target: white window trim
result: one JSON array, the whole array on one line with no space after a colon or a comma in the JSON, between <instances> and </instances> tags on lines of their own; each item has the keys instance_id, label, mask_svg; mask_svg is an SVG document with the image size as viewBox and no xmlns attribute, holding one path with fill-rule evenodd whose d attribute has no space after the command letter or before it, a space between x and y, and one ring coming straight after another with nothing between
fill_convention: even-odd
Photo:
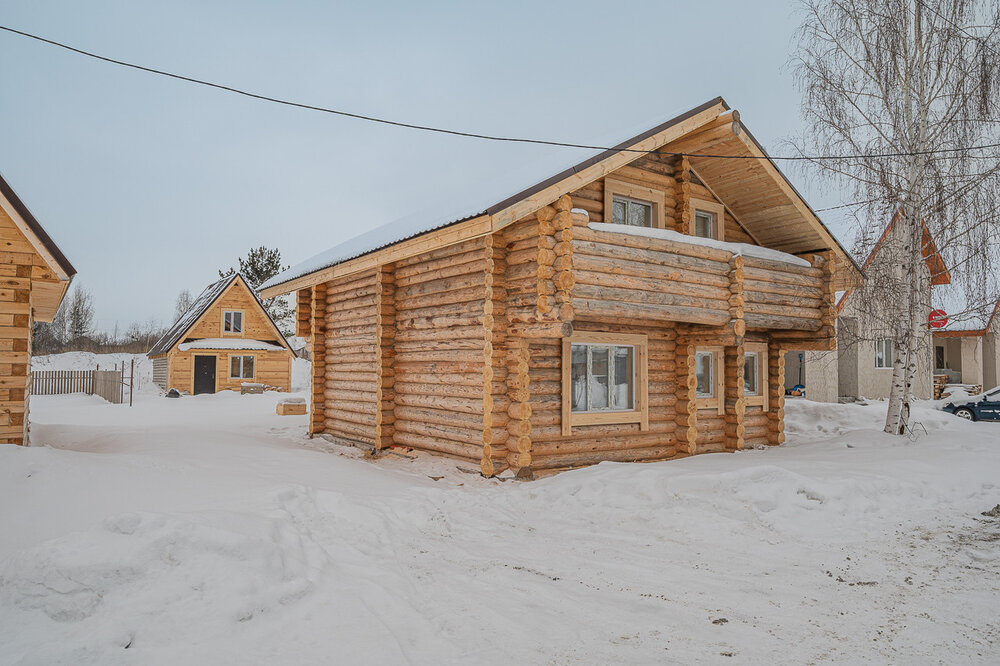
<instances>
[{"instance_id":1,"label":"white window trim","mask_svg":"<svg viewBox=\"0 0 1000 666\"><path fill-rule=\"evenodd\" d=\"M614 223L613 214L613 198L617 196L652 205L651 226L660 229L665 228L664 219L664 210L665 196L663 191L657 190L610 178L605 178L604 185L605 200L603 222L610 224Z\"/></svg>"},{"instance_id":2,"label":"white window trim","mask_svg":"<svg viewBox=\"0 0 1000 666\"><path fill-rule=\"evenodd\" d=\"M572 426L588 426L633 423L638 423L641 431L647 431L649 427L648 418L648 336L637 334L626 334L595 332L576 332L572 336L563 338L562 351L562 406L561 429L564 436L572 435ZM634 382L633 395L633 410L606 410L591 412L573 412L571 407L572 385L572 344L620 346L632 346L635 350L633 361Z\"/></svg>"},{"instance_id":3,"label":"white window trim","mask_svg":"<svg viewBox=\"0 0 1000 666\"><path fill-rule=\"evenodd\" d=\"M234 354L229 356L228 361L229 373L229 379L248 380L254 379L256 375L256 356L252 354ZM245 359L249 357L249 358L253 359L253 372L250 377L246 377L242 376L244 371ZM235 358L240 358L240 376L232 376L232 363Z\"/></svg>"},{"instance_id":4,"label":"white window trim","mask_svg":"<svg viewBox=\"0 0 1000 666\"><path fill-rule=\"evenodd\" d=\"M243 310L226 309L228 310L223 310L221 329L223 336L240 336L244 335L246 320L245 314ZM240 331L226 331L226 315L235 313L239 313L240 317Z\"/></svg>"},{"instance_id":5,"label":"white window trim","mask_svg":"<svg viewBox=\"0 0 1000 666\"><path fill-rule=\"evenodd\" d=\"M895 357L895 346L894 341L890 338L876 338L874 342L874 368L877 370L892 370ZM890 344L890 360L889 365L879 365L879 346L881 342L883 344L887 342Z\"/></svg>"},{"instance_id":6,"label":"white window trim","mask_svg":"<svg viewBox=\"0 0 1000 666\"><path fill-rule=\"evenodd\" d=\"M696 215L698 211L710 213L715 217L714 239L722 241L726 239L724 238L725 218L725 206L719 202L695 198L690 198L690 216L688 230L688 234L694 237L695 233Z\"/></svg>"}]
</instances>

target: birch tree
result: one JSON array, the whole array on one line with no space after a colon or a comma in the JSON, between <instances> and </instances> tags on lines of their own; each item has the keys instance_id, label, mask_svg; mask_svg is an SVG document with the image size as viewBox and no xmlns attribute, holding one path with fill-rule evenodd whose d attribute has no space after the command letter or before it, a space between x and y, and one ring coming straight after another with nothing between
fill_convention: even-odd
<instances>
[{"instance_id":1,"label":"birch tree","mask_svg":"<svg viewBox=\"0 0 1000 666\"><path fill-rule=\"evenodd\" d=\"M898 212L890 268L869 276L868 300L859 305L866 318L894 342L895 353L885 432L903 434L908 430L920 339L927 334L926 271L924 257L924 225L936 242L954 282L961 282L968 296L996 299L998 255L997 201L1000 196L1000 87L1000 3L993 0L802 0L803 17L793 63L802 99L802 115L809 130L793 144L827 180L860 204L855 213L864 238L873 239Z\"/></svg>"}]
</instances>

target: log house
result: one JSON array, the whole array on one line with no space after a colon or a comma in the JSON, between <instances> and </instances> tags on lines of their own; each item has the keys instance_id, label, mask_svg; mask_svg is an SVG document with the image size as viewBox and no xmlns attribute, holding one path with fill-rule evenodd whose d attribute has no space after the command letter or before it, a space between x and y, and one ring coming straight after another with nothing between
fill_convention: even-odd
<instances>
[{"instance_id":1,"label":"log house","mask_svg":"<svg viewBox=\"0 0 1000 666\"><path fill-rule=\"evenodd\" d=\"M780 444L784 439L783 348L831 349L835 344L833 292L860 284L861 272L723 100L719 97L575 165L498 202L485 193L482 206L457 219L413 219L372 230L286 271L264 285L263 297L297 292L299 335L310 337L314 362L310 431L379 450L395 444L476 462L486 477L508 469L521 476L608 461L649 461ZM740 155L751 159L717 159L713 154Z\"/></svg>"},{"instance_id":2,"label":"log house","mask_svg":"<svg viewBox=\"0 0 1000 666\"><path fill-rule=\"evenodd\" d=\"M28 444L28 428L33 324L37 322L52 322L76 271L7 182L0 175L0 443Z\"/></svg>"},{"instance_id":3,"label":"log house","mask_svg":"<svg viewBox=\"0 0 1000 666\"><path fill-rule=\"evenodd\" d=\"M146 355L153 361L153 381L164 390L171 388L191 394L214 393L223 390L240 390L243 383L262 384L289 391L291 382L291 365L294 353L260 301L241 276L237 273L209 285Z\"/></svg>"}]
</instances>

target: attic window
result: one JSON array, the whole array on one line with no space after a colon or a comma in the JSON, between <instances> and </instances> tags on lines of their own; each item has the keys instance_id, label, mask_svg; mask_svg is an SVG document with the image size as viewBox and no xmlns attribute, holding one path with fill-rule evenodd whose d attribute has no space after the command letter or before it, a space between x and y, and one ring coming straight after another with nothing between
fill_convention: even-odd
<instances>
[{"instance_id":1,"label":"attic window","mask_svg":"<svg viewBox=\"0 0 1000 666\"><path fill-rule=\"evenodd\" d=\"M604 183L605 193L605 205L603 221L610 223L649 228L664 228L663 213L665 196L662 191L636 185L622 181L606 178Z\"/></svg>"},{"instance_id":2,"label":"attic window","mask_svg":"<svg viewBox=\"0 0 1000 666\"><path fill-rule=\"evenodd\" d=\"M242 333L243 325L243 315L242 311L224 311L223 316L223 333L237 334Z\"/></svg>"},{"instance_id":3,"label":"attic window","mask_svg":"<svg viewBox=\"0 0 1000 666\"><path fill-rule=\"evenodd\" d=\"M720 240L724 240L724 229L725 209L723 205L715 201L691 199L691 218L689 222L690 234L697 237Z\"/></svg>"}]
</instances>

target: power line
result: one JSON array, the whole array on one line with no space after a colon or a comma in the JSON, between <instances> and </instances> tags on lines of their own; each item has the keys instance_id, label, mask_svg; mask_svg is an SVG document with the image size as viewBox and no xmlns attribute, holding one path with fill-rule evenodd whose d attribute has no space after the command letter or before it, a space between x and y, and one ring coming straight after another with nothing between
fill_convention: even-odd
<instances>
[{"instance_id":1,"label":"power line","mask_svg":"<svg viewBox=\"0 0 1000 666\"><path fill-rule=\"evenodd\" d=\"M772 156L701 154L613 147L549 140L502 136L463 131L392 120L268 96L225 85L165 71L112 58L81 49L53 40L6 26L0 24L0 30L25 37L95 59L124 67L225 91L263 101L386 125L456 136L501 142L519 143L595 150L658 154L662 155L741 160L821 161L882 158L957 153L1000 147L1000 143L920 151L847 155L799 156ZM971 156L990 159L997 156Z\"/></svg>"}]
</instances>

